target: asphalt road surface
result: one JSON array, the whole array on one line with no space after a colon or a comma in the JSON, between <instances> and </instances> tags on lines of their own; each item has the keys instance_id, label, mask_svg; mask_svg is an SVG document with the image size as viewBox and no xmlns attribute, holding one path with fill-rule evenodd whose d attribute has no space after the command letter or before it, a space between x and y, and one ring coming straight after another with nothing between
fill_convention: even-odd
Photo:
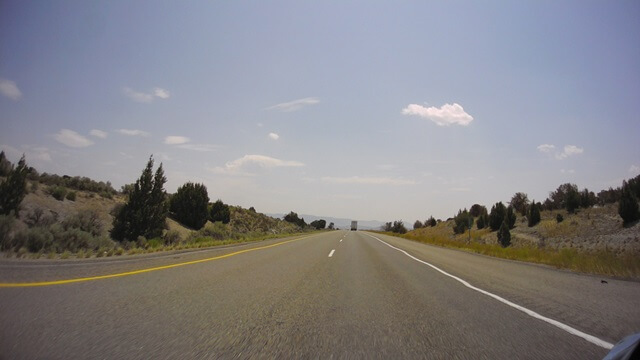
<instances>
[{"instance_id":1,"label":"asphalt road surface","mask_svg":"<svg viewBox=\"0 0 640 360\"><path fill-rule=\"evenodd\" d=\"M490 258L366 232L333 231L308 236L193 252L133 257L67 261L32 261L0 260L0 359L70 359L299 358L560 359L600 359L608 352L607 348L628 334L640 331L640 283L559 271L548 267ZM34 283L39 286L5 287L10 283ZM85 277L79 282L54 282ZM135 273L142 268L151 271Z\"/></svg>"}]
</instances>

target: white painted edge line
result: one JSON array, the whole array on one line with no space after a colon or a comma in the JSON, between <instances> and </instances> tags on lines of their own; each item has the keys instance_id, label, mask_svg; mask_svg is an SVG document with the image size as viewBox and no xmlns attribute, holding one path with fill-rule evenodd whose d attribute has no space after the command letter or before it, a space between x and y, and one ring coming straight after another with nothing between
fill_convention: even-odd
<instances>
[{"instance_id":1,"label":"white painted edge line","mask_svg":"<svg viewBox=\"0 0 640 360\"><path fill-rule=\"evenodd\" d=\"M335 249L332 249L328 256L328 257L332 257L335 251Z\"/></svg>"},{"instance_id":2,"label":"white painted edge line","mask_svg":"<svg viewBox=\"0 0 640 360\"><path fill-rule=\"evenodd\" d=\"M370 234L365 234L404 254L414 260L430 267L445 275L454 279L471 289L479 292L525 313L530 316L548 323L557 327L569 333L582 338L587 341L606 349L612 349L614 345L608 342L591 335L585 333L570 326L553 319L545 317L536 312L522 306L514 303L490 292L476 287L464 280L460 278L450 274L431 264L415 257L403 250L393 246L382 240Z\"/></svg>"}]
</instances>

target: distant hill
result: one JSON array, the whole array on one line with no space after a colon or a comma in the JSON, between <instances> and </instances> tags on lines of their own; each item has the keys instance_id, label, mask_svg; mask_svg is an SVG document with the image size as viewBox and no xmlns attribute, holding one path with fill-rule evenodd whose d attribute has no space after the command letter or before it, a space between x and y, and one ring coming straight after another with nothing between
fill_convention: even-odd
<instances>
[{"instance_id":1,"label":"distant hill","mask_svg":"<svg viewBox=\"0 0 640 360\"><path fill-rule=\"evenodd\" d=\"M307 214L299 214L300 217L304 219L307 224L313 221L323 219L327 222L327 227L329 223L333 222L335 227L343 229L349 229L352 220L358 221L358 229L367 230L379 230L382 225L383 227L384 222L373 220L361 220L355 219L339 218L324 216L319 216ZM286 214L266 214L266 215L277 218L282 219Z\"/></svg>"}]
</instances>

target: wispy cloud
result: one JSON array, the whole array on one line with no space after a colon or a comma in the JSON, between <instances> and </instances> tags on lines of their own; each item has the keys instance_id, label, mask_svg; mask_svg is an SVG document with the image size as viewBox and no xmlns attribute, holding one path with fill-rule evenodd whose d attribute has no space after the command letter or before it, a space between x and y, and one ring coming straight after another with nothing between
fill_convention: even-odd
<instances>
[{"instance_id":1,"label":"wispy cloud","mask_svg":"<svg viewBox=\"0 0 640 360\"><path fill-rule=\"evenodd\" d=\"M115 130L119 133L128 136L134 136L149 137L150 135L151 134L145 131L132 129L117 129L119 130Z\"/></svg>"},{"instance_id":2,"label":"wispy cloud","mask_svg":"<svg viewBox=\"0 0 640 360\"><path fill-rule=\"evenodd\" d=\"M564 174L575 174L575 170L571 169L561 169L561 173Z\"/></svg>"},{"instance_id":3,"label":"wispy cloud","mask_svg":"<svg viewBox=\"0 0 640 360\"><path fill-rule=\"evenodd\" d=\"M276 133L271 132L271 133L268 134L269 138L274 139L272 140L277 140L279 139L279 135Z\"/></svg>"},{"instance_id":4,"label":"wispy cloud","mask_svg":"<svg viewBox=\"0 0 640 360\"><path fill-rule=\"evenodd\" d=\"M537 147L538 151L542 152L543 153L549 153L555 150L555 146L550 144L542 144Z\"/></svg>"},{"instance_id":5,"label":"wispy cloud","mask_svg":"<svg viewBox=\"0 0 640 360\"><path fill-rule=\"evenodd\" d=\"M555 155L558 160L561 160L571 156L582 154L584 151L584 149L576 146L574 145L566 145L565 144L564 149L561 153Z\"/></svg>"},{"instance_id":6,"label":"wispy cloud","mask_svg":"<svg viewBox=\"0 0 640 360\"><path fill-rule=\"evenodd\" d=\"M89 134L96 137L104 139L105 138L108 136L108 133L104 131L96 129L92 129Z\"/></svg>"},{"instance_id":7,"label":"wispy cloud","mask_svg":"<svg viewBox=\"0 0 640 360\"><path fill-rule=\"evenodd\" d=\"M194 151L204 152L208 152L217 150L221 146L210 144L201 144L191 143L191 139L187 137L183 136L176 136L174 135L165 137L164 142L165 144L174 146L176 148L184 149Z\"/></svg>"},{"instance_id":8,"label":"wispy cloud","mask_svg":"<svg viewBox=\"0 0 640 360\"><path fill-rule=\"evenodd\" d=\"M451 104L443 104L440 108L434 107L426 107L416 104L411 104L402 110L402 114L407 115L413 115L428 119L440 126L458 125L465 126L469 125L473 121L473 117L464 111L463 107L456 103Z\"/></svg>"},{"instance_id":9,"label":"wispy cloud","mask_svg":"<svg viewBox=\"0 0 640 360\"><path fill-rule=\"evenodd\" d=\"M562 160L572 156L582 154L584 151L584 149L573 145L565 145L561 152L555 152L554 157L558 160ZM551 144L542 144L537 147L537 150L542 153L550 154L556 150L555 146Z\"/></svg>"},{"instance_id":10,"label":"wispy cloud","mask_svg":"<svg viewBox=\"0 0 640 360\"><path fill-rule=\"evenodd\" d=\"M414 185L418 183L413 180L409 180L400 178L378 177L367 177L353 176L351 177L323 177L320 179L324 182L336 184L355 184L378 185L393 185L397 186L402 185Z\"/></svg>"},{"instance_id":11,"label":"wispy cloud","mask_svg":"<svg viewBox=\"0 0 640 360\"><path fill-rule=\"evenodd\" d=\"M164 142L165 144L174 145L184 144L189 142L191 140L187 137L181 136L166 136Z\"/></svg>"},{"instance_id":12,"label":"wispy cloud","mask_svg":"<svg viewBox=\"0 0 640 360\"><path fill-rule=\"evenodd\" d=\"M319 98L313 97L304 98L295 100L288 102L278 104L265 108L268 110L275 110L283 112L291 112L299 110L305 106L314 105L320 102Z\"/></svg>"},{"instance_id":13,"label":"wispy cloud","mask_svg":"<svg viewBox=\"0 0 640 360\"><path fill-rule=\"evenodd\" d=\"M204 152L209 152L218 150L220 147L219 145L211 144L202 144L184 143L186 144L182 144L175 146L178 148L195 151Z\"/></svg>"},{"instance_id":14,"label":"wispy cloud","mask_svg":"<svg viewBox=\"0 0 640 360\"><path fill-rule=\"evenodd\" d=\"M631 165L628 171L630 172L628 173L635 174L640 173L640 166L634 164L632 165Z\"/></svg>"},{"instance_id":15,"label":"wispy cloud","mask_svg":"<svg viewBox=\"0 0 640 360\"><path fill-rule=\"evenodd\" d=\"M9 80L0 78L0 93L14 101L18 101L22 97L22 93L19 89L14 81Z\"/></svg>"},{"instance_id":16,"label":"wispy cloud","mask_svg":"<svg viewBox=\"0 0 640 360\"><path fill-rule=\"evenodd\" d=\"M56 139L55 140L67 146L72 147L78 148L85 147L92 145L93 141L90 140L76 132L68 129L62 129L57 133L52 136Z\"/></svg>"},{"instance_id":17,"label":"wispy cloud","mask_svg":"<svg viewBox=\"0 0 640 360\"><path fill-rule=\"evenodd\" d=\"M168 99L170 96L170 92L167 90L160 88L155 88L154 91L154 95L162 99Z\"/></svg>"},{"instance_id":18,"label":"wispy cloud","mask_svg":"<svg viewBox=\"0 0 640 360\"><path fill-rule=\"evenodd\" d=\"M149 103L153 102L157 98L166 99L170 97L170 91L160 88L154 88L152 92L148 93L140 92L134 90L128 87L124 87L123 90L124 95L136 102L145 103Z\"/></svg>"},{"instance_id":19,"label":"wispy cloud","mask_svg":"<svg viewBox=\"0 0 640 360\"><path fill-rule=\"evenodd\" d=\"M214 173L226 175L234 175L251 176L255 174L247 171L247 168L262 168L293 167L301 167L306 165L304 163L297 161L283 160L263 155L246 155L241 158L226 163L224 167L216 167L211 169Z\"/></svg>"}]
</instances>

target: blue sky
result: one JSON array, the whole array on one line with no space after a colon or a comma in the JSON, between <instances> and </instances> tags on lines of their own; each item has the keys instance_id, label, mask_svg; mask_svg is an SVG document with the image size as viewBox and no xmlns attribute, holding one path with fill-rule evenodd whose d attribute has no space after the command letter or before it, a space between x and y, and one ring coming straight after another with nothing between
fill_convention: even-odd
<instances>
[{"instance_id":1,"label":"blue sky","mask_svg":"<svg viewBox=\"0 0 640 360\"><path fill-rule=\"evenodd\" d=\"M336 2L73 1L0 1L0 146L12 161L25 152L28 163L42 172L85 176L113 183L116 188L136 180L150 155L164 165L170 193L187 180L206 183L211 198L269 213L294 211L306 214L387 221L450 217L460 208L508 200L518 190L541 202L560 184L568 181L595 191L614 186L640 173L640 3L636 1Z\"/></svg>"}]
</instances>

